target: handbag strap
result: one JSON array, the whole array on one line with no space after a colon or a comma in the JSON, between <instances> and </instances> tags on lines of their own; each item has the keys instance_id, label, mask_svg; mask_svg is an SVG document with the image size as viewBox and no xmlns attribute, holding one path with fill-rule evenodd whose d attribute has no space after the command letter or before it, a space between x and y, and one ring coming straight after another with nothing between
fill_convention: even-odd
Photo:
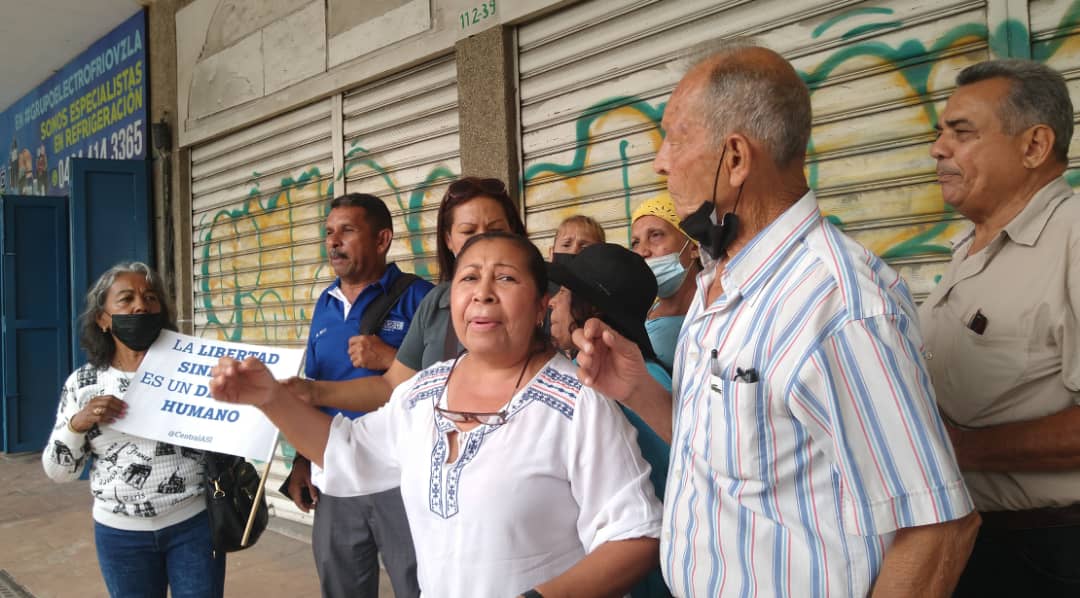
<instances>
[{"instance_id":1,"label":"handbag strap","mask_svg":"<svg viewBox=\"0 0 1080 598\"><path fill-rule=\"evenodd\" d=\"M461 351L459 341L453 326L452 318L449 313L447 315L448 319L446 332L444 342L442 360L448 360L457 357Z\"/></svg>"}]
</instances>

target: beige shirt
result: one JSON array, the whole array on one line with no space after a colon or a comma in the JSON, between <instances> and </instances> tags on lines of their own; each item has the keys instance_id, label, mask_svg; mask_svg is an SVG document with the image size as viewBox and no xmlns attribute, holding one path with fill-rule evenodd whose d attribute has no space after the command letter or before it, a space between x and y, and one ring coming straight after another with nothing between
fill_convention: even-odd
<instances>
[{"instance_id":1,"label":"beige shirt","mask_svg":"<svg viewBox=\"0 0 1080 598\"><path fill-rule=\"evenodd\" d=\"M1080 202L1064 178L1058 178L1038 192L1021 212L983 250L968 256L973 237L973 230L954 247L954 256L944 277L919 310L926 345L924 353L942 412L961 427L978 428L1048 416L1077 404L1080 397L1080 327L1076 318L1080 315ZM1070 472L963 473L978 510L1017 510L1049 506L1065 506L1080 501L1080 471ZM969 327L978 312L985 316L985 328L981 336Z\"/></svg>"}]
</instances>

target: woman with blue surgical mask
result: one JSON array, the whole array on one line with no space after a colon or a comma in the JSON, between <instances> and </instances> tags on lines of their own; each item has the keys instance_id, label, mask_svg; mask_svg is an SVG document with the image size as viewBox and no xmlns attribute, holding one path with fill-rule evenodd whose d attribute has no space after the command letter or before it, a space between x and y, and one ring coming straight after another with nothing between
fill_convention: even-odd
<instances>
[{"instance_id":1,"label":"woman with blue surgical mask","mask_svg":"<svg viewBox=\"0 0 1080 598\"><path fill-rule=\"evenodd\" d=\"M658 295L646 322L646 328L659 361L670 371L673 363L675 348L683 321L693 298L697 275L701 268L698 259L698 248L678 226L679 220L670 197L667 193L663 193L637 206L632 215L630 248L645 259L657 280Z\"/></svg>"}]
</instances>

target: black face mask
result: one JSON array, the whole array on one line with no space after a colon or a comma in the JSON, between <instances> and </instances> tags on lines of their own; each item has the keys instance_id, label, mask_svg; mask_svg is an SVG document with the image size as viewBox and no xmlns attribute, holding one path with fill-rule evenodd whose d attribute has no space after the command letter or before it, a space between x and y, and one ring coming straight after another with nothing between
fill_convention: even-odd
<instances>
[{"instance_id":1,"label":"black face mask","mask_svg":"<svg viewBox=\"0 0 1080 598\"><path fill-rule=\"evenodd\" d=\"M726 152L726 144L722 152L714 180L712 199L704 203L692 214L680 222L680 228L714 259L721 257L738 235L739 225L739 220L734 212L741 197L742 186L740 186L733 210L724 214L719 224L715 224L715 204L716 188Z\"/></svg>"},{"instance_id":2,"label":"black face mask","mask_svg":"<svg viewBox=\"0 0 1080 598\"><path fill-rule=\"evenodd\" d=\"M112 314L112 334L118 340L133 351L141 352L147 350L157 338L165 323L165 319L162 313L144 313L140 314Z\"/></svg>"}]
</instances>

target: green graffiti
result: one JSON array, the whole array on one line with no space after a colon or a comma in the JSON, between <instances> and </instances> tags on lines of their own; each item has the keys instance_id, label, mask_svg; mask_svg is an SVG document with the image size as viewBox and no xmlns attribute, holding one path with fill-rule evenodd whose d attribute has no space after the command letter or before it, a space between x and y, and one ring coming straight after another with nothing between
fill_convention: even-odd
<instances>
[{"instance_id":1,"label":"green graffiti","mask_svg":"<svg viewBox=\"0 0 1080 598\"><path fill-rule=\"evenodd\" d=\"M941 221L936 223L926 231L899 243L883 252L881 256L884 259L890 259L906 257L922 254L951 254L951 247L935 244L930 244L926 242L945 232L950 224L950 217L955 214L955 209L950 204L943 204L943 212L947 217Z\"/></svg>"},{"instance_id":2,"label":"green graffiti","mask_svg":"<svg viewBox=\"0 0 1080 598\"><path fill-rule=\"evenodd\" d=\"M291 470L293 466L293 461L297 453L296 449L283 437L281 437L279 442L280 452L287 470Z\"/></svg>"},{"instance_id":3,"label":"green graffiti","mask_svg":"<svg viewBox=\"0 0 1080 598\"><path fill-rule=\"evenodd\" d=\"M220 319L213 303L210 269L211 265L211 250L216 247L218 256L223 254L222 241L214 241L212 235L215 228L221 223L231 224L234 234L240 234L235 225L238 219L253 216L255 212L264 212L276 209L280 206L289 206L290 240L292 232L291 193L312 183L317 184L321 174L318 168L312 167L295 178L287 176L281 180L281 191L263 201L257 183L248 193L248 199L243 202L240 208L219 210L212 218L204 240L208 241L203 249L200 287L203 293L202 303L207 313L207 328L216 329L227 340L240 341L245 324L243 312L246 299L255 307L255 321L267 323L278 321L278 312L283 320L289 320L284 300L275 292L240 291L232 295L231 316L224 321ZM256 233L257 246L261 251L261 234L257 220L252 218L250 222ZM263 303L270 298L276 300L273 314ZM232 281L234 288L239 288L239 274L234 271ZM256 275L255 289L259 285L262 274L261 269ZM269 326L264 328L264 336L269 337Z\"/></svg>"},{"instance_id":4,"label":"green graffiti","mask_svg":"<svg viewBox=\"0 0 1080 598\"><path fill-rule=\"evenodd\" d=\"M1074 0L1059 24L1059 34L1052 40L1031 45L1029 33L1023 23L1010 18L997 25L992 32L982 23L959 24L941 35L927 47L922 41L911 39L893 45L880 41L868 40L841 47L811 70L798 73L813 94L823 86L837 69L849 61L872 58L893 66L916 97L922 99L920 106L930 124L937 122L936 108L931 98L930 82L936 62L966 40L985 40L995 54L1005 56L1032 57L1044 62L1057 52L1067 40L1066 33L1076 32L1080 17L1080 0ZM590 128L600 117L619 109L630 107L659 125L666 103L654 107L634 96L617 96L590 106L581 112L575 123L576 145L572 159L564 164L544 162L532 165L525 171L524 181L532 181L547 173L568 179L585 174L588 147L591 142ZM886 250L882 257L898 258L921 254L949 253L949 248L931 241L948 229L949 223L947 219ZM846 11L823 22L813 30L812 37L816 39L835 26L856 17L871 15L891 16L895 11L884 7L864 7ZM901 26L902 21L891 20L856 25L841 34L840 39L851 39L865 34ZM631 193L626 152L629 142L622 139L619 148L623 171L624 203L628 217ZM819 188L819 162L810 159L807 166L810 188ZM1066 176L1071 184L1080 186L1080 171L1071 171ZM806 155L813 157L815 153L814 139L810 138ZM845 223L838 216L828 215L829 220L840 227ZM952 207L945 205L945 215L953 214Z\"/></svg>"},{"instance_id":5,"label":"green graffiti","mask_svg":"<svg viewBox=\"0 0 1080 598\"><path fill-rule=\"evenodd\" d=\"M346 156L345 166L339 178L343 178L356 165L366 166L379 175L393 193L395 201L400 209L405 212L404 220L408 231L413 234L409 244L410 250L414 255L421 255L425 252L421 239L415 234L421 231L419 211L423 206L423 201L429 189L435 186L441 181L453 180L459 176L447 167L441 165L434 168L427 174L422 184L410 193L407 201L402 199L402 194L386 168L369 158L355 157L368 151L355 143ZM434 276L427 264L418 262L416 266L416 274L430 279Z\"/></svg>"},{"instance_id":6,"label":"green graffiti","mask_svg":"<svg viewBox=\"0 0 1080 598\"><path fill-rule=\"evenodd\" d=\"M848 31L841 36L845 40L850 39L869 33L876 31L900 27L902 23L898 21L889 21L891 22L865 24L865 25L858 26Z\"/></svg>"},{"instance_id":7,"label":"green graffiti","mask_svg":"<svg viewBox=\"0 0 1080 598\"><path fill-rule=\"evenodd\" d=\"M886 260L925 254L951 254L951 248L943 245L925 243L936 237L946 230L949 222L939 222L932 226L928 230L885 250L880 257Z\"/></svg>"},{"instance_id":8,"label":"green graffiti","mask_svg":"<svg viewBox=\"0 0 1080 598\"><path fill-rule=\"evenodd\" d=\"M958 26L943 35L928 49L918 40L906 40L896 47L877 41L867 41L842 48L826 59L816 68L809 72L799 72L801 76L812 92L820 88L835 69L847 61L857 58L869 57L878 58L883 62L898 65L908 65L898 70L910 87L920 95L927 96L929 80L934 60L962 39L973 37L984 39L988 36L985 24L969 23ZM933 108L930 104L929 115L933 115Z\"/></svg>"},{"instance_id":9,"label":"green graffiti","mask_svg":"<svg viewBox=\"0 0 1080 598\"><path fill-rule=\"evenodd\" d=\"M821 36L827 30L833 26L845 20L858 16L875 14L886 15L891 15L895 13L891 8L879 7L866 7L862 8L858 8L846 11L825 21L813 30L811 37L815 39ZM848 36L850 31L843 35Z\"/></svg>"},{"instance_id":10,"label":"green graffiti","mask_svg":"<svg viewBox=\"0 0 1080 598\"><path fill-rule=\"evenodd\" d=\"M242 341L244 332L253 325L264 324L264 338L270 338L270 326L282 321L290 321L287 301L275 290L257 291L262 275L262 270L257 272L253 290L236 292L232 295L227 317L223 321L215 307L211 286L211 265L218 263L221 277L227 276L220 266L225 239L213 239L213 232L220 225L232 226L232 237L238 234L237 220L285 207L288 226L288 249L291 263L295 263L295 247L292 194L311 184L318 184L322 174L318 168L312 167L296 177L286 177L280 180L280 191L270 197L262 198L257 181L248 192L248 197L239 208L222 209L212 216L206 234L202 257L200 289L203 293L202 303L207 313L207 328L217 330L224 338L234 341ZM327 186L323 197L333 197L335 181L343 179L351 168L362 165L378 173L391 191L398 206L405 213L404 220L409 233L419 233L421 228L418 211L428 190L442 181L457 177L450 169L441 165L434 167L426 176L423 183L409 194L407 200L389 174L389 170L372 159L359 156L368 152L355 144L347 156L345 167ZM306 328L307 312L300 307L300 319L291 332L294 338L303 338ZM410 250L415 256L424 253L421 239L414 236L410 243ZM258 220L251 218L249 223L255 230L256 247L261 251L262 247ZM418 275L430 278L432 274L427 264L418 262L416 268ZM244 308L254 309L254 315L249 323L244 320ZM239 274L234 271L232 278L233 288L240 288ZM319 277L327 267L324 262L315 269L315 279ZM329 201L319 208L324 220L329 211ZM325 243L319 249L322 262L327 259ZM316 293L317 281L313 281L308 290L313 297ZM320 236L325 236L325 222L320 224ZM255 170L251 178L258 179L261 175ZM215 250L218 257L215 261L210 258Z\"/></svg>"},{"instance_id":11,"label":"green graffiti","mask_svg":"<svg viewBox=\"0 0 1080 598\"><path fill-rule=\"evenodd\" d=\"M970 37L987 38L987 28L982 24L972 23L960 25L942 35L928 50L919 40L908 40L895 47L876 41L863 42L842 48L827 58L811 72L799 72L812 94L824 84L833 71L849 60L867 57L873 57L891 64L902 65L898 72L912 90L920 97L929 97L929 84L935 59L961 40ZM818 188L819 176L819 165L817 161L807 161L808 181L812 188ZM930 123L937 123L936 110L933 103L928 101L920 104ZM808 156L814 156L814 146L812 138L808 145Z\"/></svg>"},{"instance_id":12,"label":"green graffiti","mask_svg":"<svg viewBox=\"0 0 1080 598\"><path fill-rule=\"evenodd\" d=\"M1016 58L1031 58L1031 46L1029 34L1024 24L1014 19L1008 19L999 24L988 41L992 53L998 56L1006 56Z\"/></svg>"},{"instance_id":13,"label":"green graffiti","mask_svg":"<svg viewBox=\"0 0 1080 598\"><path fill-rule=\"evenodd\" d=\"M630 205L631 193L630 194L631 185L629 179L629 158L626 151L629 146L629 140L622 139L619 146L620 159L622 163L622 179L624 194L624 210L628 220L632 213ZM627 230L627 245L629 246L631 242L631 233L629 227Z\"/></svg>"},{"instance_id":14,"label":"green graffiti","mask_svg":"<svg viewBox=\"0 0 1080 598\"><path fill-rule=\"evenodd\" d=\"M870 57L898 66L897 71L916 95L924 98L930 95L929 84L935 61L961 41L969 38L986 39L988 35L986 25L972 23L960 25L945 33L928 48L919 40L908 40L895 47L880 41L865 41L841 48L811 71L799 73L813 93L823 85L834 71L848 61ZM575 151L569 163L537 163L525 169L524 181L529 182L547 174L570 178L585 174L587 153L591 140L591 127L600 118L616 110L627 108L636 110L655 124L661 121L666 103L653 106L634 96L617 96L592 105L582 111L575 123ZM939 253L949 249L928 242L944 230L948 225L944 223L890 249L885 254L890 257L900 257L922 252ZM817 37L840 22L862 15L893 15L889 8L868 7L845 12L819 25L812 34ZM627 140L621 140L619 148L623 171L624 208L629 218L631 189L628 173ZM840 38L849 39L869 32L898 26L900 22L889 22L858 25L842 34ZM813 189L818 186L819 165L811 160L807 166L809 183ZM937 117L933 102L923 102L922 107L929 122L936 122ZM812 138L808 144L808 155L814 156L814 143ZM840 217L830 216L830 220L840 226L844 225ZM1015 33L1010 25L1003 25L1005 33Z\"/></svg>"},{"instance_id":15,"label":"green graffiti","mask_svg":"<svg viewBox=\"0 0 1080 598\"><path fill-rule=\"evenodd\" d=\"M592 123L613 111L626 108L637 111L659 126L666 105L666 101L655 107L635 97L617 96L586 108L576 122L576 148L573 158L569 164L542 163L535 164L526 169L524 175L525 181L531 181L537 178L543 173L550 173L569 178L581 175L584 170Z\"/></svg>"},{"instance_id":16,"label":"green graffiti","mask_svg":"<svg viewBox=\"0 0 1080 598\"><path fill-rule=\"evenodd\" d=\"M1058 25L1058 32L1053 39L1032 44L1031 58L1040 62L1045 62L1055 55L1068 40L1068 36L1080 30L1080 0L1074 0L1066 11Z\"/></svg>"},{"instance_id":17,"label":"green graffiti","mask_svg":"<svg viewBox=\"0 0 1080 598\"><path fill-rule=\"evenodd\" d=\"M1003 56L1029 57L1044 63L1054 56L1080 27L1080 0L1074 0L1066 11L1053 38L1032 43L1030 33L1021 22L1010 18L989 31L984 23L963 23L944 33L927 47L919 40L906 40L894 45L869 39L839 48L811 70L799 73L813 95L839 67L850 61L872 58L893 66L916 97L922 99L920 106L931 125L938 119L929 87L936 62L963 41L971 38L985 40L993 53ZM211 237L216 226L232 224L234 234L239 232L235 220L284 207L288 210L290 252L293 246L292 193L322 178L318 168L311 168L294 178L281 179L281 192L263 198L256 183L240 208L222 210L213 215L204 240L201 289L209 327L217 329L228 340L240 340L245 327L261 322L266 326L289 319L283 298L275 291L234 292L224 322L215 310L210 287L211 256L214 250L221 257L223 241ZM638 112L663 135L660 125L667 102L654 105L636 96L616 96L585 108L575 121L575 149L568 163L543 162L528 166L520 183L522 195L527 184L545 176L569 178L585 175L592 137L591 128L600 119L616 111L626 109ZM416 256L424 254L419 213L428 190L442 182L458 176L444 165L434 166L417 188L407 192L395 183L388 167L380 164L356 141L346 155L345 168L326 186L326 195L332 197L337 184L353 167L367 167L379 176L393 195L411 237L408 248ZM916 255L948 253L949 249L933 241L949 227L948 220L934 224L924 231L885 250L883 257L892 259ZM878 16L891 17L895 11L885 7L862 7L843 12L819 24L810 35L816 39L829 30L856 17ZM621 165L624 210L629 219L631 196L629 140L621 139L618 146ZM838 36L845 40L900 27L902 22L894 19L853 25ZM818 188L819 162L810 159L806 168L810 187ZM1080 169L1066 172L1066 181L1080 187ZM432 276L427 263L417 263L417 272L424 276ZM253 322L244 322L244 306L254 307ZM252 219L258 249L262 233L256 220ZM827 219L839 226L845 225L840 217L828 214ZM809 139L807 156L816 156L814 141ZM232 282L238 288L239 274L233 271ZM219 260L220 277L228 277ZM301 321L306 318L305 310L300 309ZM318 266L317 273L324 271L326 264ZM319 249L325 262L325 246ZM310 291L314 294L316 285L313 281ZM261 177L254 171L253 180ZM946 215L953 211L945 206Z\"/></svg>"},{"instance_id":18,"label":"green graffiti","mask_svg":"<svg viewBox=\"0 0 1080 598\"><path fill-rule=\"evenodd\" d=\"M667 103L663 102L654 107L646 102L635 97L625 96L618 96L593 105L583 111L575 123L576 145L574 156L569 164L542 163L534 164L525 170L522 183L522 191L523 197L525 183L534 180L547 172L569 178L581 175L584 171L592 124L601 117L620 109L630 109L638 112L654 123L663 137L663 130L659 126ZM625 139L620 141L619 149L622 168L625 216L629 219L631 214L630 201L631 186L629 181L627 149L630 143Z\"/></svg>"}]
</instances>

